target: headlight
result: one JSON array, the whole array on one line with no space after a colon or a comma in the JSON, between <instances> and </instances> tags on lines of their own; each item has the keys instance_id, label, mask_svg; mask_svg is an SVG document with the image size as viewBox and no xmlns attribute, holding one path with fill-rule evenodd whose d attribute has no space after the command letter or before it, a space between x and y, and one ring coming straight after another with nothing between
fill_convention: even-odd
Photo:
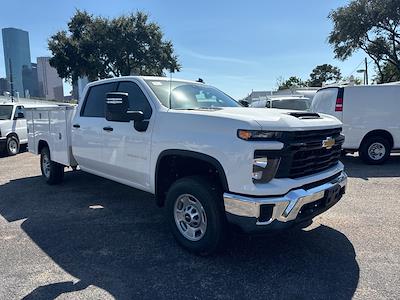
<instances>
[{"instance_id":1,"label":"headlight","mask_svg":"<svg viewBox=\"0 0 400 300\"><path fill-rule=\"evenodd\" d=\"M244 140L259 141L272 140L276 140L281 138L283 133L281 132L274 131L254 130L243 130L239 129L237 132L237 136L241 139Z\"/></svg>"},{"instance_id":2,"label":"headlight","mask_svg":"<svg viewBox=\"0 0 400 300\"><path fill-rule=\"evenodd\" d=\"M253 165L252 178L254 183L266 183L273 179L274 178L280 163L280 158L276 158L260 157L255 156L254 160L253 161Z\"/></svg>"}]
</instances>

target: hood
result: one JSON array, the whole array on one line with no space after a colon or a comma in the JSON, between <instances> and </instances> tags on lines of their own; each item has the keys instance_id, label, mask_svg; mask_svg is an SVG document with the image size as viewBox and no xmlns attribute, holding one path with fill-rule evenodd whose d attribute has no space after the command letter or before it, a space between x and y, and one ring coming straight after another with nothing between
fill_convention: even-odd
<instances>
[{"instance_id":1,"label":"hood","mask_svg":"<svg viewBox=\"0 0 400 300\"><path fill-rule=\"evenodd\" d=\"M263 130L278 130L282 131L290 129L293 130L314 130L341 127L342 123L335 117L323 114L319 114L320 118L308 119L300 118L290 115L290 113L299 113L299 111L289 110L257 108L235 107L229 107L213 110L191 110L190 113L226 118L247 122L251 126L256 124Z\"/></svg>"}]
</instances>

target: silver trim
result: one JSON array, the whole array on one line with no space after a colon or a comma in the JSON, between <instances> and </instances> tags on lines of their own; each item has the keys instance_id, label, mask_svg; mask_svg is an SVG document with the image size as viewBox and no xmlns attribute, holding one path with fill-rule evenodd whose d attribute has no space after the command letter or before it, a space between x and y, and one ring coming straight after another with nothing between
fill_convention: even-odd
<instances>
[{"instance_id":1,"label":"silver trim","mask_svg":"<svg viewBox=\"0 0 400 300\"><path fill-rule=\"evenodd\" d=\"M324 197L325 191L336 185L343 187L347 185L347 175L343 170L340 175L331 181L308 190L300 189L293 190L283 196L263 198L257 198L250 196L244 196L228 193L224 193L224 201L225 211L231 214L239 216L258 218L260 213L260 205L265 204L275 204L271 220L264 222L257 222L256 225L267 225L276 220L283 222L287 222L295 219L303 205L316 201Z\"/></svg>"}]
</instances>

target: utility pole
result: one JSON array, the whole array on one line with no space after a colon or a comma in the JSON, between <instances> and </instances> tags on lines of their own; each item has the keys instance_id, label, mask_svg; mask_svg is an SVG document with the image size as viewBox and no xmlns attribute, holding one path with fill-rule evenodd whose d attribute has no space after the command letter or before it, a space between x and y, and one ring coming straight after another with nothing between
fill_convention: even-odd
<instances>
[{"instance_id":1,"label":"utility pole","mask_svg":"<svg viewBox=\"0 0 400 300\"><path fill-rule=\"evenodd\" d=\"M9 63L10 77L10 88L11 98L11 102L14 102L14 92L13 81L12 68L11 59L9 59Z\"/></svg>"},{"instance_id":2,"label":"utility pole","mask_svg":"<svg viewBox=\"0 0 400 300\"><path fill-rule=\"evenodd\" d=\"M365 84L368 85L368 68L367 59L365 56L365 74L364 72L365 78Z\"/></svg>"}]
</instances>

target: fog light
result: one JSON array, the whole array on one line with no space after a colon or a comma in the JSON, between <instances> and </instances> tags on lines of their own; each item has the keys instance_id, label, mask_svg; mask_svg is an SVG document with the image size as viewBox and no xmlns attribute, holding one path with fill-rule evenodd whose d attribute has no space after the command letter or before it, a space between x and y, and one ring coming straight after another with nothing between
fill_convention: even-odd
<instances>
[{"instance_id":1,"label":"fog light","mask_svg":"<svg viewBox=\"0 0 400 300\"><path fill-rule=\"evenodd\" d=\"M255 171L257 172L252 172L252 179L255 180L260 180L262 178L263 172L264 171Z\"/></svg>"},{"instance_id":2,"label":"fog light","mask_svg":"<svg viewBox=\"0 0 400 300\"><path fill-rule=\"evenodd\" d=\"M280 158L272 158L270 159L266 157L256 157L253 161L252 179L254 183L266 183L273 179L277 170L278 166L279 166Z\"/></svg>"}]
</instances>

